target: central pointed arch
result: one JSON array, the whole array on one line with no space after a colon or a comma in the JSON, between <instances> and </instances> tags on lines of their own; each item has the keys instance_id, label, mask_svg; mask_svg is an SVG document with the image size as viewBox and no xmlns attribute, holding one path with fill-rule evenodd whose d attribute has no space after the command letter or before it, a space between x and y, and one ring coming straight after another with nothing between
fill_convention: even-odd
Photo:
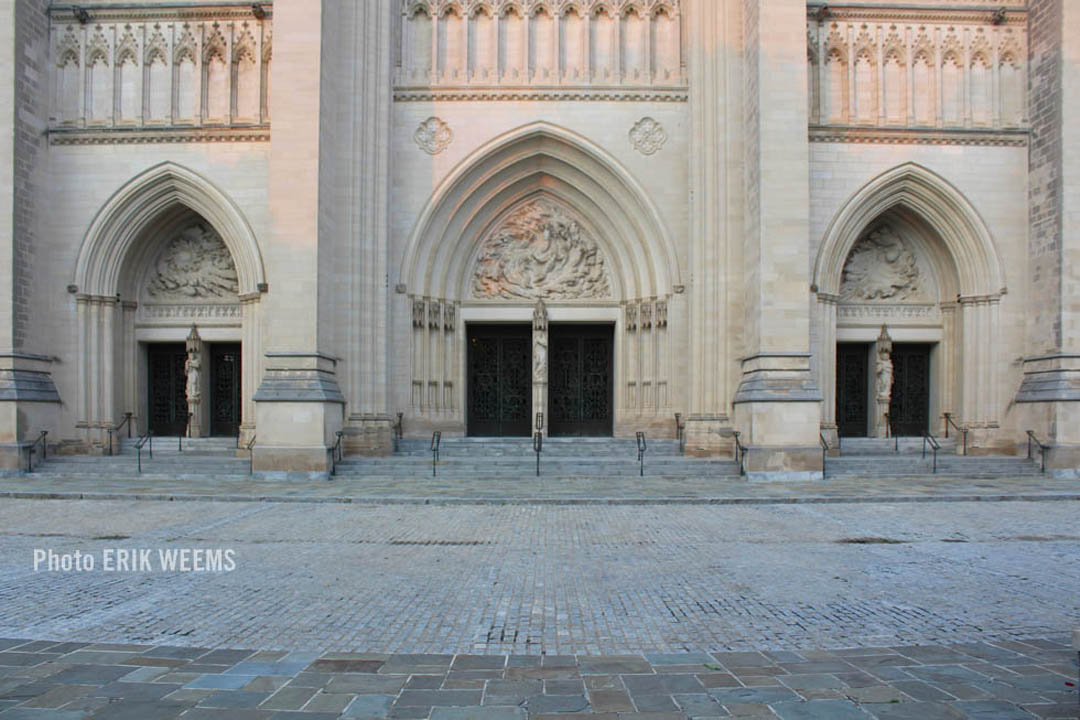
<instances>
[{"instance_id":1,"label":"central pointed arch","mask_svg":"<svg viewBox=\"0 0 1080 720\"><path fill-rule=\"evenodd\" d=\"M411 295L460 299L466 298L469 267L490 223L524 198L544 193L573 210L595 230L597 240L616 273L613 284L622 299L666 296L681 280L675 248L656 208L631 174L605 151L579 135L549 123L540 122L518 128L494 139L471 154L437 187L413 229L403 257L400 276Z\"/></svg>"},{"instance_id":2,"label":"central pointed arch","mask_svg":"<svg viewBox=\"0 0 1080 720\"><path fill-rule=\"evenodd\" d=\"M906 163L881 174L866 184L845 203L829 225L819 250L814 270L814 284L820 294L838 295L845 260L863 230L876 218L893 209L908 210L933 228L940 237L956 266L959 295L972 297L999 296L1007 290L1004 267L990 232L976 210L962 194L942 177L916 163Z\"/></svg>"}]
</instances>

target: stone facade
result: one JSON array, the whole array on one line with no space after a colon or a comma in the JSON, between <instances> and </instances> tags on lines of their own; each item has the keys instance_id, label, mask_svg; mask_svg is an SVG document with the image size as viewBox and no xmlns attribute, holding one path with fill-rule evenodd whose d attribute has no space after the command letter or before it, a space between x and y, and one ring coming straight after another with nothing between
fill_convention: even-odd
<instances>
[{"instance_id":1,"label":"stone facade","mask_svg":"<svg viewBox=\"0 0 1080 720\"><path fill-rule=\"evenodd\" d=\"M128 411L142 433L160 421L167 377L153 352L197 333L204 344L199 432L212 431L214 347L239 347L238 431L261 472L326 472L336 442L348 452L389 453L395 416L404 413L406 434L468 432L470 412L470 327L513 323L532 332L530 413L549 407L559 326L614 326L607 377L614 434L672 435L681 412L689 454L728 454L739 437L751 472L810 477L821 471L820 441L851 431L851 417L838 417L840 349L865 348L865 394L918 400L923 430L943 433L945 413L969 430L972 452L1016 452L1029 429L1051 445L1057 466L1080 466L1077 322L1080 294L1070 242L1079 164L1070 151L1080 97L1069 63L1077 60L1080 14L1067 0L938 0L910 6L872 0L826 4L813 0L378 0L360 3L296 0L226 4L3 1L2 107L0 239L0 441L5 467L19 468L26 444L47 429L50 444L93 453ZM877 393L871 350L885 326L896 348L924 348L925 365L917 391ZM855 432L880 434L888 414L877 405ZM894 382L910 382L900 359Z\"/></svg>"}]
</instances>

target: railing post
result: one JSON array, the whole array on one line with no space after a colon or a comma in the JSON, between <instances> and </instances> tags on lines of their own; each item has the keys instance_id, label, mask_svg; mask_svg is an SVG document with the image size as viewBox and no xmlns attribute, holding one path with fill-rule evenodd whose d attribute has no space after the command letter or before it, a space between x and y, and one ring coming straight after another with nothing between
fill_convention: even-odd
<instances>
[{"instance_id":1,"label":"railing post","mask_svg":"<svg viewBox=\"0 0 1080 720\"><path fill-rule=\"evenodd\" d=\"M541 456L543 441L543 435L541 431L535 432L533 437L534 451L536 454L536 476L540 477L541 460Z\"/></svg>"},{"instance_id":2,"label":"railing post","mask_svg":"<svg viewBox=\"0 0 1080 720\"><path fill-rule=\"evenodd\" d=\"M436 477L436 472L439 455L439 448L441 441L441 431L434 431L432 437L431 449L433 454L432 461L432 476Z\"/></svg>"},{"instance_id":3,"label":"railing post","mask_svg":"<svg viewBox=\"0 0 1080 720\"><path fill-rule=\"evenodd\" d=\"M967 457L968 443L967 439L968 437L968 429L964 428L962 432L963 448L963 455Z\"/></svg>"},{"instance_id":4,"label":"railing post","mask_svg":"<svg viewBox=\"0 0 1080 720\"><path fill-rule=\"evenodd\" d=\"M640 466L639 472L639 476L643 477L644 461L644 457L647 450L647 443L645 433L642 431L636 431L636 437L638 453L638 458Z\"/></svg>"},{"instance_id":5,"label":"railing post","mask_svg":"<svg viewBox=\"0 0 1080 720\"><path fill-rule=\"evenodd\" d=\"M137 448L137 474L141 474L141 456L142 446L138 444Z\"/></svg>"},{"instance_id":6,"label":"railing post","mask_svg":"<svg viewBox=\"0 0 1080 720\"><path fill-rule=\"evenodd\" d=\"M108 427L107 432L109 440L109 452L108 454L110 457L113 456L113 429Z\"/></svg>"},{"instance_id":7,"label":"railing post","mask_svg":"<svg viewBox=\"0 0 1080 720\"><path fill-rule=\"evenodd\" d=\"M1030 461L1032 458L1032 435L1031 431L1027 431L1027 457Z\"/></svg>"},{"instance_id":8,"label":"railing post","mask_svg":"<svg viewBox=\"0 0 1080 720\"><path fill-rule=\"evenodd\" d=\"M134 413L130 412L126 412L125 415L127 426L127 435L128 439L131 439L132 435L131 419Z\"/></svg>"}]
</instances>

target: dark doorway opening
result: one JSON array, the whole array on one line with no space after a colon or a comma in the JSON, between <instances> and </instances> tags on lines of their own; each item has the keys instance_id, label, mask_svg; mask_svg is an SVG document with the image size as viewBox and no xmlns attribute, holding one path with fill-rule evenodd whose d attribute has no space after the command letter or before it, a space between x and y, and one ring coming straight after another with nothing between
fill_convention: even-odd
<instances>
[{"instance_id":1,"label":"dark doorway opening","mask_svg":"<svg viewBox=\"0 0 1080 720\"><path fill-rule=\"evenodd\" d=\"M871 345L867 343L839 343L837 347L836 366L836 420L839 437L866 437L868 433L869 381L868 363Z\"/></svg>"},{"instance_id":2,"label":"dark doorway opening","mask_svg":"<svg viewBox=\"0 0 1080 720\"><path fill-rule=\"evenodd\" d=\"M209 345L211 358L210 373L210 434L216 436L236 436L241 420L241 343L214 343Z\"/></svg>"},{"instance_id":3,"label":"dark doorway opening","mask_svg":"<svg viewBox=\"0 0 1080 720\"><path fill-rule=\"evenodd\" d=\"M903 436L920 436L929 429L930 369L931 344L894 343L891 356L893 364L893 380L890 404L890 418L894 433Z\"/></svg>"},{"instance_id":4,"label":"dark doorway opening","mask_svg":"<svg viewBox=\"0 0 1080 720\"><path fill-rule=\"evenodd\" d=\"M551 436L611 436L613 431L613 346L614 334L612 325L562 325L552 324L550 328L549 369L549 398L548 402L549 432Z\"/></svg>"},{"instance_id":5,"label":"dark doorway opening","mask_svg":"<svg viewBox=\"0 0 1080 720\"><path fill-rule=\"evenodd\" d=\"M186 358L185 343L153 343L148 345L148 408L149 428L156 436L174 436L184 434L187 428L187 411L185 362Z\"/></svg>"},{"instance_id":6,"label":"dark doorway opening","mask_svg":"<svg viewBox=\"0 0 1080 720\"><path fill-rule=\"evenodd\" d=\"M467 434L471 436L529 436L531 431L532 379L532 349L531 324L498 325L470 325L468 329L467 362Z\"/></svg>"}]
</instances>

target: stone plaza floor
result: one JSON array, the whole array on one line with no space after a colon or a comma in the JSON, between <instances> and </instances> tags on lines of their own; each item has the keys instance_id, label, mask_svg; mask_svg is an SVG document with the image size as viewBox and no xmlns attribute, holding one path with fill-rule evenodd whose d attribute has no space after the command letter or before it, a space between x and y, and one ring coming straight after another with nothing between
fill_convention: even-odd
<instances>
[{"instance_id":1,"label":"stone plaza floor","mask_svg":"<svg viewBox=\"0 0 1080 720\"><path fill-rule=\"evenodd\" d=\"M253 718L386 717L441 720L500 720L584 712L611 720L672 720L688 717L870 718L988 718L1077 717L1075 653L1067 647L1068 632L1080 622L1080 503L1061 491L1026 500L995 479L979 502L943 492L917 503L865 497L853 502L780 500L771 504L483 503L453 505L340 502L194 501L0 498L0 638L0 705L0 718ZM106 572L102 562L107 550L229 550L236 562L233 571L184 572L159 568ZM99 559L94 571L34 571L34 550L85 554Z\"/></svg>"}]
</instances>

